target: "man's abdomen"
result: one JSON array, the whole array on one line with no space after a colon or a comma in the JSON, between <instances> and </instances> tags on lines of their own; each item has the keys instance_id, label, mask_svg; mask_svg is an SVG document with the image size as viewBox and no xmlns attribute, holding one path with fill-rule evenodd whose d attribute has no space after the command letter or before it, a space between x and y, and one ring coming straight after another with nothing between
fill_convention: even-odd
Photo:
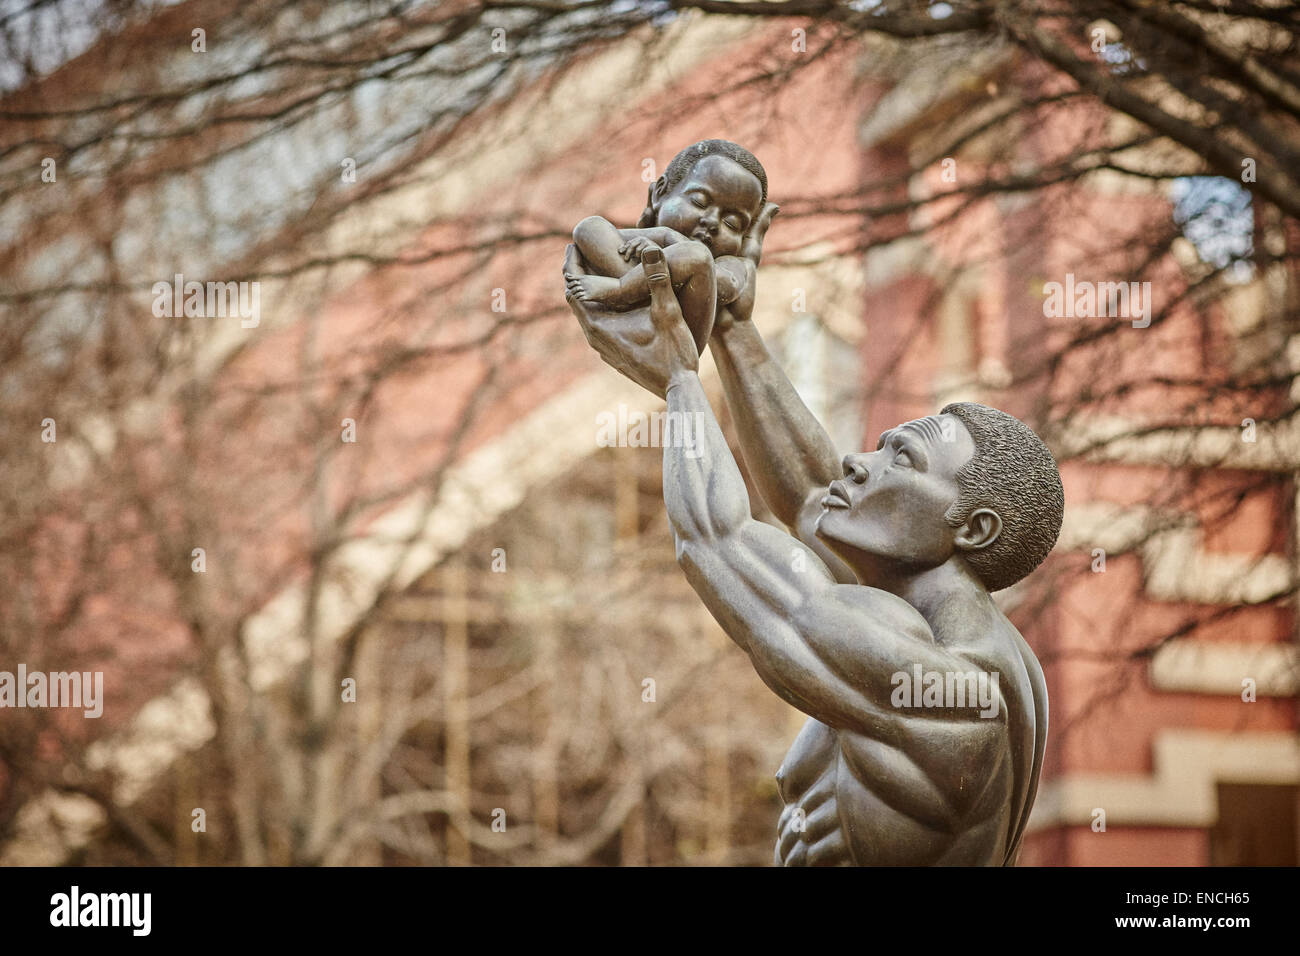
<instances>
[{"instance_id":1,"label":"man's abdomen","mask_svg":"<svg viewBox=\"0 0 1300 956\"><path fill-rule=\"evenodd\" d=\"M785 806L779 821L775 861L779 865L832 865L852 862L841 825L837 798L838 744L832 730L814 719L809 719L792 745L777 775L778 787Z\"/></svg>"},{"instance_id":2,"label":"man's abdomen","mask_svg":"<svg viewBox=\"0 0 1300 956\"><path fill-rule=\"evenodd\" d=\"M779 865L832 865L852 863L841 824L837 799L837 774L834 759L829 765L795 801L787 803L779 821L776 861Z\"/></svg>"},{"instance_id":3,"label":"man's abdomen","mask_svg":"<svg viewBox=\"0 0 1300 956\"><path fill-rule=\"evenodd\" d=\"M932 807L908 806L907 796L914 787L933 786L927 782L909 780L910 773L901 766L889 767L903 755L867 743L874 755L855 754L855 760L846 760L836 731L811 718L797 737L776 777L785 806L779 821L775 861L779 865L913 865L937 864L984 865L999 862L1008 823L1004 800L997 795L1010 784L1009 767L986 765L985 793L957 817L935 818ZM860 778L869 763L881 778L874 787Z\"/></svg>"}]
</instances>

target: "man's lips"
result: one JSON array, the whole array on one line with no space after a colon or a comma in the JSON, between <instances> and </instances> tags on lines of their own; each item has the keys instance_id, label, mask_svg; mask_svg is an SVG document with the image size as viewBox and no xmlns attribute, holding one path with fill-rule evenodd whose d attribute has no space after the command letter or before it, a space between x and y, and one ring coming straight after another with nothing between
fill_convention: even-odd
<instances>
[{"instance_id":1,"label":"man's lips","mask_svg":"<svg viewBox=\"0 0 1300 956\"><path fill-rule=\"evenodd\" d=\"M851 504L846 487L839 481L833 481L828 488L828 493L821 499L820 504L825 508L850 508Z\"/></svg>"}]
</instances>

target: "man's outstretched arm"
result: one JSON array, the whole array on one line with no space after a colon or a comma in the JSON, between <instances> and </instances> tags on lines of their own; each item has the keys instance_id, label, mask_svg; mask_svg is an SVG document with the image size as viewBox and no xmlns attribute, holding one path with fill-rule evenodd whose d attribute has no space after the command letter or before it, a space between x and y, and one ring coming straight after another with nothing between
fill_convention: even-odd
<instances>
[{"instance_id":1,"label":"man's outstretched arm","mask_svg":"<svg viewBox=\"0 0 1300 956\"><path fill-rule=\"evenodd\" d=\"M828 483L842 476L841 459L821 423L811 413L765 345L751 319L756 292L756 274L764 236L777 207L770 204L753 224L744 246L748 279L739 297L721 309L709 340L749 470L767 506L806 544L813 548L838 581L850 584L856 580L851 571L816 538L812 530Z\"/></svg>"},{"instance_id":2,"label":"man's outstretched arm","mask_svg":"<svg viewBox=\"0 0 1300 956\"><path fill-rule=\"evenodd\" d=\"M900 740L902 713L891 705L895 674L919 663L926 670L968 670L970 665L936 645L925 621L914 608L890 593L858 585L838 584L813 552L789 534L752 518L743 479L715 419L696 373L682 370L671 377L667 392L669 420L697 422L693 443L666 442L664 450L664 497L680 563L688 580L729 636L748 653L761 679L788 703L831 726L867 733L882 741ZM932 710L923 717L951 717Z\"/></svg>"},{"instance_id":3,"label":"man's outstretched arm","mask_svg":"<svg viewBox=\"0 0 1300 956\"><path fill-rule=\"evenodd\" d=\"M969 670L969 666L938 646L919 612L892 594L858 585L838 585L814 552L788 534L751 518L746 488L698 379L698 353L671 285L662 250L652 250L642 257L651 291L650 328L628 339L613 338L570 296L569 301L591 341L614 366L667 398L671 422L695 424L692 441L667 441L664 451L664 495L681 565L692 585L731 638L746 650L763 680L788 702L831 725L875 732L877 739L888 740L903 732L900 712L890 706L893 673L918 663L929 670ZM944 720L942 709L924 713Z\"/></svg>"},{"instance_id":4,"label":"man's outstretched arm","mask_svg":"<svg viewBox=\"0 0 1300 956\"><path fill-rule=\"evenodd\" d=\"M813 493L823 494L830 482L843 476L839 457L826 431L803 402L779 364L772 357L752 321L733 321L725 328L716 326L710 342L747 463L765 501L776 517L792 528L797 527L799 514Z\"/></svg>"}]
</instances>

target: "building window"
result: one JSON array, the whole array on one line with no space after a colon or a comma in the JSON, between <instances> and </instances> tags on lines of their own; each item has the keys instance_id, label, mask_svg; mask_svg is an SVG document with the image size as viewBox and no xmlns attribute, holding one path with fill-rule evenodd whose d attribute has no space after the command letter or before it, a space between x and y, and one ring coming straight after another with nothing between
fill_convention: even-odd
<instances>
[{"instance_id":1,"label":"building window","mask_svg":"<svg viewBox=\"0 0 1300 956\"><path fill-rule=\"evenodd\" d=\"M1300 787L1291 785L1230 784L1218 783L1218 820L1210 832L1210 864L1214 866L1296 866L1300 860Z\"/></svg>"}]
</instances>

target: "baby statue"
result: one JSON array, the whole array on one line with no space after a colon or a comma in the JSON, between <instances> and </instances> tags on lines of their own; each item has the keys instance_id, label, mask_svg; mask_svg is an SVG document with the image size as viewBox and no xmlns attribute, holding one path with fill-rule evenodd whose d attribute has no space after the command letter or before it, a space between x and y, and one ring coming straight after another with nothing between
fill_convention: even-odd
<instances>
[{"instance_id":1,"label":"baby statue","mask_svg":"<svg viewBox=\"0 0 1300 956\"><path fill-rule=\"evenodd\" d=\"M643 260L649 250L660 250L685 319L701 353L708 340L717 310L738 298L746 283L746 259L757 265L765 229L778 208L767 202L767 173L751 153L731 141L713 139L699 142L680 152L650 188L647 205L635 228L619 229L602 217L592 215L578 224L573 233L575 245L585 261L588 275L565 274L569 293L580 300L619 312L648 306L650 298Z\"/></svg>"}]
</instances>

